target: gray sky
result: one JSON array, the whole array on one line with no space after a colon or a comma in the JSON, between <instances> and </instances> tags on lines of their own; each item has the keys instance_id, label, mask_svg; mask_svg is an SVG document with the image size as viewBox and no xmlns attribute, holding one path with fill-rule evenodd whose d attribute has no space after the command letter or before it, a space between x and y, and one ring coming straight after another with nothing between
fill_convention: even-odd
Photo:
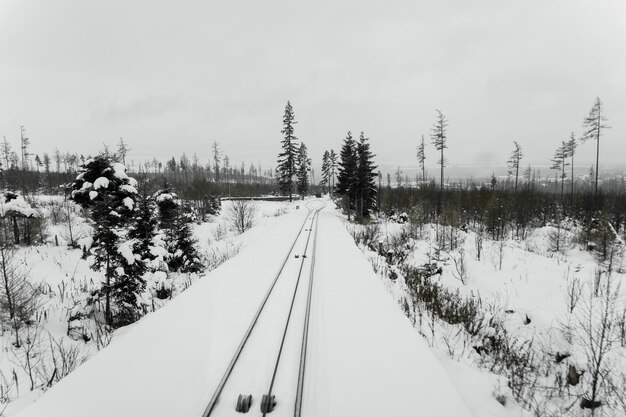
<instances>
[{"instance_id":1,"label":"gray sky","mask_svg":"<svg viewBox=\"0 0 626 417\"><path fill-rule=\"evenodd\" d=\"M232 160L274 165L279 148L282 115L286 101L291 100L297 116L296 135L306 143L317 166L325 148L339 149L347 130L367 132L379 164L415 166L415 147L421 134L428 136L438 107L449 118L449 164L504 164L516 139L526 155L522 163L548 163L556 148L573 131L577 134L597 95L603 100L612 127L602 139L601 163L623 163L626 150L624 119L626 112L626 2L622 0L428 1L278 1L42 0L0 0L0 132L17 146L20 125L25 125L35 152L51 151L54 147L86 154L98 152L104 142L112 145L123 136L132 149L130 159L178 157L184 151L208 160L211 143L216 139ZM589 142L581 148L579 160L592 162L596 148ZM428 146L428 162L435 163L434 149Z\"/></svg>"}]
</instances>

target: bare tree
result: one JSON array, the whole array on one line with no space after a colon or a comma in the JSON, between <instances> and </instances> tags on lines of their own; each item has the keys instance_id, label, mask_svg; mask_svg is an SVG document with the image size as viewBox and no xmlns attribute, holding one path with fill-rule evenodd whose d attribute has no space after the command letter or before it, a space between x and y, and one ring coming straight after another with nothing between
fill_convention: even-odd
<instances>
[{"instance_id":1,"label":"bare tree","mask_svg":"<svg viewBox=\"0 0 626 417\"><path fill-rule=\"evenodd\" d=\"M9 242L3 219L0 226L0 320L12 327L15 333L15 346L20 347L20 339L19 334L22 327L29 322L39 306L40 289L29 282L27 272L17 264L15 257L15 249Z\"/></svg>"},{"instance_id":2,"label":"bare tree","mask_svg":"<svg viewBox=\"0 0 626 417\"><path fill-rule=\"evenodd\" d=\"M596 408L602 406L606 399L601 396L608 394L608 388L607 382L610 378L611 372L611 354L617 339L615 330L619 312L619 286L612 283L611 274L607 273L601 283L598 296L596 296L593 286L590 286L588 293L589 296L584 305L577 315L578 339L586 354L587 370L589 377L586 395L582 398L581 407L591 409L591 415L594 416Z\"/></svg>"},{"instance_id":3,"label":"bare tree","mask_svg":"<svg viewBox=\"0 0 626 417\"><path fill-rule=\"evenodd\" d=\"M253 225L257 210L257 206L254 202L246 200L234 200L229 209L228 216L233 226L238 232L242 233L249 229Z\"/></svg>"},{"instance_id":4,"label":"bare tree","mask_svg":"<svg viewBox=\"0 0 626 417\"><path fill-rule=\"evenodd\" d=\"M126 165L126 156L130 150L131 150L123 140L124 139L120 137L120 141L119 141L117 150L117 154L122 164Z\"/></svg>"}]
</instances>

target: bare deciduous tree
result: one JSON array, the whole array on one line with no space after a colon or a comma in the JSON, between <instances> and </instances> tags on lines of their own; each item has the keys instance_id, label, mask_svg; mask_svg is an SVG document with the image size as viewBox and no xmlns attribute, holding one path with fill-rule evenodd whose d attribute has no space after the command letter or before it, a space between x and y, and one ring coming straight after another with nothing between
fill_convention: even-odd
<instances>
[{"instance_id":1,"label":"bare deciduous tree","mask_svg":"<svg viewBox=\"0 0 626 417\"><path fill-rule=\"evenodd\" d=\"M240 233L242 233L252 227L257 211L257 206L253 201L243 200L234 200L229 209L228 216L233 227Z\"/></svg>"}]
</instances>

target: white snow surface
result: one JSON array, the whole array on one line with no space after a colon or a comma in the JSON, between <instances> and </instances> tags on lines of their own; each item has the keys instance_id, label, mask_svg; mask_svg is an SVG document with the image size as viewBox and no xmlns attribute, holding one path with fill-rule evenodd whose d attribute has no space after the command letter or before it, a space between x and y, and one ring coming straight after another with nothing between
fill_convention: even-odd
<instances>
[{"instance_id":1,"label":"white snow surface","mask_svg":"<svg viewBox=\"0 0 626 417\"><path fill-rule=\"evenodd\" d=\"M36 211L26 202L22 196L18 196L7 202L5 196L0 196L0 217L4 217L6 214L11 212L20 214L26 217L30 217L35 215Z\"/></svg>"},{"instance_id":2,"label":"white snow surface","mask_svg":"<svg viewBox=\"0 0 626 417\"><path fill-rule=\"evenodd\" d=\"M108 178L104 177L99 177L94 181L93 186L94 189L97 190L101 188L108 188L109 184L109 182Z\"/></svg>"},{"instance_id":3,"label":"white snow surface","mask_svg":"<svg viewBox=\"0 0 626 417\"><path fill-rule=\"evenodd\" d=\"M135 262L135 257L133 252L131 248L131 242L124 242L119 245L117 250L119 254L123 257L129 265L133 265Z\"/></svg>"},{"instance_id":4,"label":"white snow surface","mask_svg":"<svg viewBox=\"0 0 626 417\"><path fill-rule=\"evenodd\" d=\"M306 215L303 209L293 211L272 224L261 225L251 230L238 255L226 262L197 282L163 308L117 333L111 344L44 394L40 399L22 412L20 417L125 416L201 416L232 355ZM333 211L326 209L321 213L316 259L315 280L303 412L304 416L377 416L467 416L471 415L442 366L396 305ZM264 382L268 368L273 368L275 348L251 350L247 363L249 367L240 372L240 381L254 386L258 379ZM288 374L286 381L296 380L298 364L288 352L299 353L299 346L286 348L279 373ZM278 405L272 416L293 415L293 399L280 397L285 388L276 385ZM239 415L233 410L237 397L223 395L220 401L227 411L220 415ZM261 332L253 333L257 346L273 346ZM301 340L301 328L295 324L287 339ZM262 392L250 392L256 398L253 406L256 416ZM287 268L293 271L301 260L290 258ZM225 392L238 392L238 387L227 386Z\"/></svg>"}]
</instances>

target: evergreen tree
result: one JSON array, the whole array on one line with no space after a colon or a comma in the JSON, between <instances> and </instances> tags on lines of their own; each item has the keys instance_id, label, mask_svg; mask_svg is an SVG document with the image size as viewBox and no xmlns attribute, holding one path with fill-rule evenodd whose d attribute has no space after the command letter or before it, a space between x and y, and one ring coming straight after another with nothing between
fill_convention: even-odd
<instances>
[{"instance_id":1,"label":"evergreen tree","mask_svg":"<svg viewBox=\"0 0 626 417\"><path fill-rule=\"evenodd\" d=\"M584 142L588 140L596 140L597 144L596 154L595 175L595 202L598 203L598 184L599 162L599 150L600 146L599 142L603 129L611 128L605 123L608 119L603 115L603 104L598 96L595 102L587 117L585 118L583 123L584 131L583 135L581 139Z\"/></svg>"},{"instance_id":2,"label":"evergreen tree","mask_svg":"<svg viewBox=\"0 0 626 417\"><path fill-rule=\"evenodd\" d=\"M137 191L135 187L136 181L126 175L124 165L112 162L111 157L107 155L101 155L84 163L72 187L72 198L76 203L89 210L95 225L92 247L90 251L93 256L92 269L105 272L105 282L92 295L91 303L105 297L105 317L107 324L116 326L128 324L136 319L139 314L138 298L146 283L140 278L144 268L140 260L135 257L127 241L127 227L135 208Z\"/></svg>"},{"instance_id":3,"label":"evergreen tree","mask_svg":"<svg viewBox=\"0 0 626 417\"><path fill-rule=\"evenodd\" d=\"M179 206L178 215L176 221L176 228L174 232L174 240L169 247L170 257L168 261L168 265L171 271L175 271L183 273L190 273L201 272L203 269L203 264L196 248L196 242L193 236L190 225L193 220L192 210L187 206Z\"/></svg>"},{"instance_id":4,"label":"evergreen tree","mask_svg":"<svg viewBox=\"0 0 626 417\"><path fill-rule=\"evenodd\" d=\"M215 140L212 146L213 159L214 163L215 181L218 185L219 187L220 177L220 168L221 152L219 148L219 143Z\"/></svg>"},{"instance_id":5,"label":"evergreen tree","mask_svg":"<svg viewBox=\"0 0 626 417\"><path fill-rule=\"evenodd\" d=\"M0 153L1 157L4 162L4 166L6 170L10 168L10 162L12 151L11 147L6 138L7 137L3 137L3 141L0 147Z\"/></svg>"},{"instance_id":6,"label":"evergreen tree","mask_svg":"<svg viewBox=\"0 0 626 417\"><path fill-rule=\"evenodd\" d=\"M425 180L425 146L424 135L422 135L420 144L418 144L417 151L417 159L421 169L422 173L422 181L424 184Z\"/></svg>"},{"instance_id":7,"label":"evergreen tree","mask_svg":"<svg viewBox=\"0 0 626 417\"><path fill-rule=\"evenodd\" d=\"M570 165L566 161L569 156L568 153L568 148L566 142L563 141L561 146L556 150L554 156L552 160L553 164L550 169L553 169L561 173L561 189L560 198L561 204L563 200L564 188L564 180L566 177L565 170L565 166Z\"/></svg>"},{"instance_id":8,"label":"evergreen tree","mask_svg":"<svg viewBox=\"0 0 626 417\"><path fill-rule=\"evenodd\" d=\"M29 164L28 160L30 155L28 151L28 148L30 144L30 139L26 135L25 127L20 125L20 141L21 155L22 169L26 171L29 169Z\"/></svg>"},{"instance_id":9,"label":"evergreen tree","mask_svg":"<svg viewBox=\"0 0 626 417\"><path fill-rule=\"evenodd\" d=\"M370 212L376 207L377 197L377 193L375 181L377 174L376 172L377 166L374 165L373 158L374 156L370 150L370 144L362 131L356 147L356 152L358 160L357 170L356 174L358 183L357 194L357 198L356 202L359 208L360 219L369 218Z\"/></svg>"},{"instance_id":10,"label":"evergreen tree","mask_svg":"<svg viewBox=\"0 0 626 417\"><path fill-rule=\"evenodd\" d=\"M571 158L570 162L571 168L571 193L570 198L573 199L574 191L574 156L578 145L577 141L573 132L571 132L570 140L566 142L566 151L570 158Z\"/></svg>"},{"instance_id":11,"label":"evergreen tree","mask_svg":"<svg viewBox=\"0 0 626 417\"><path fill-rule=\"evenodd\" d=\"M277 172L279 187L281 192L289 195L289 200L292 201L293 183L293 178L296 173L297 151L297 138L294 134L294 124L298 123L293 119L295 118L293 108L288 100L283 117L283 128L281 132L284 136L281 142L282 147L282 151L278 156L278 161Z\"/></svg>"},{"instance_id":12,"label":"evergreen tree","mask_svg":"<svg viewBox=\"0 0 626 417\"><path fill-rule=\"evenodd\" d=\"M440 188L443 192L444 174L445 160L444 155L444 151L447 147L447 132L448 122L447 120L440 110L436 110L437 114L437 119L431 130L431 139L436 149L436 150L440 152L440 157L438 163L440 166L441 173L440 176Z\"/></svg>"},{"instance_id":13,"label":"evergreen tree","mask_svg":"<svg viewBox=\"0 0 626 417\"><path fill-rule=\"evenodd\" d=\"M351 132L348 132L341 149L340 153L339 170L337 178L337 182L335 191L339 194L345 195L348 200L347 205L348 217L355 201L356 193L356 189L358 188L357 177L357 166L358 162L356 148L356 143L351 134Z\"/></svg>"},{"instance_id":14,"label":"evergreen tree","mask_svg":"<svg viewBox=\"0 0 626 417\"><path fill-rule=\"evenodd\" d=\"M198 272L202 270L202 264L198 253L195 247L195 243L189 224L194 220L188 207L182 207L175 193L169 187L159 191L155 195L155 199L159 210L159 227L165 231L166 248L169 253L167 263L170 271L187 272Z\"/></svg>"},{"instance_id":15,"label":"evergreen tree","mask_svg":"<svg viewBox=\"0 0 626 417\"><path fill-rule=\"evenodd\" d=\"M334 189L335 185L335 174L336 176L338 166L337 155L334 150L331 149L329 155L329 190L332 197L332 190Z\"/></svg>"},{"instance_id":16,"label":"evergreen tree","mask_svg":"<svg viewBox=\"0 0 626 417\"><path fill-rule=\"evenodd\" d=\"M327 185L329 194L330 195L330 155L329 151L326 150L323 155L322 160L322 180L320 181L320 185L325 186Z\"/></svg>"},{"instance_id":17,"label":"evergreen tree","mask_svg":"<svg viewBox=\"0 0 626 417\"><path fill-rule=\"evenodd\" d=\"M302 196L306 195L309 190L309 181L308 179L311 165L311 161L308 157L307 152L307 148L305 144L301 142L298 152L297 167L297 192Z\"/></svg>"},{"instance_id":18,"label":"evergreen tree","mask_svg":"<svg viewBox=\"0 0 626 417\"><path fill-rule=\"evenodd\" d=\"M520 162L523 156L522 150L520 145L514 140L514 148L508 161L507 162L509 170L508 171L509 175L515 175L515 185L514 192L517 193L519 173Z\"/></svg>"},{"instance_id":19,"label":"evergreen tree","mask_svg":"<svg viewBox=\"0 0 626 417\"><path fill-rule=\"evenodd\" d=\"M137 194L136 203L136 209L133 213L132 224L128 234L128 238L133 241L133 251L144 263L148 264L156 258L152 251L157 230L158 220L156 216L157 209L155 201L151 196L147 194L147 184L143 180L139 187L141 192Z\"/></svg>"}]
</instances>

